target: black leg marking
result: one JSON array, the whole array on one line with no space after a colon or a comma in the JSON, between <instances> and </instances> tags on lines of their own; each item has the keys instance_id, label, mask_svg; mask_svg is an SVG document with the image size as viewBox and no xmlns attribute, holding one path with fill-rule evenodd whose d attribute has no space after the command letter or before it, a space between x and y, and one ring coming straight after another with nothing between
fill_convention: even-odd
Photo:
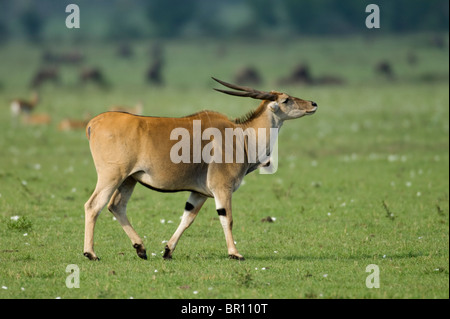
<instances>
[{"instance_id":1,"label":"black leg marking","mask_svg":"<svg viewBox=\"0 0 450 319\"><path fill-rule=\"evenodd\" d=\"M194 207L191 203L187 202L186 201L185 210L187 211L191 211L195 208Z\"/></svg>"},{"instance_id":2,"label":"black leg marking","mask_svg":"<svg viewBox=\"0 0 450 319\"><path fill-rule=\"evenodd\" d=\"M217 212L219 216L226 216L226 210L223 208L219 209L217 209Z\"/></svg>"},{"instance_id":3,"label":"black leg marking","mask_svg":"<svg viewBox=\"0 0 450 319\"><path fill-rule=\"evenodd\" d=\"M146 250L144 249L143 245L139 244L134 244L133 246L136 250L137 253L139 257L145 260L147 260Z\"/></svg>"}]
</instances>

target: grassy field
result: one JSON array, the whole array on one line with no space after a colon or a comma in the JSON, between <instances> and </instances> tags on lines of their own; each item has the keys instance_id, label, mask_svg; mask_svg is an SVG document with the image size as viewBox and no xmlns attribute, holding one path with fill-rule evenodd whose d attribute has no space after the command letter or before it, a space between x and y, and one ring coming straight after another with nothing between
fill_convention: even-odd
<instances>
[{"instance_id":1,"label":"grassy field","mask_svg":"<svg viewBox=\"0 0 450 319\"><path fill-rule=\"evenodd\" d=\"M227 43L225 53L217 54L223 44L212 41L170 42L165 45L166 65L164 73L167 85L159 89L143 82L150 43L135 43L136 55L132 60L117 59L113 44L82 45L80 49L88 57L84 64L101 67L112 86L107 91L92 85L81 87L76 84L78 68L71 66L61 66L62 85L46 84L40 89L41 101L36 112L52 114L53 122L48 126L26 126L11 119L8 103L12 98L30 96L29 80L39 65L42 50L22 43L12 43L0 48L0 79L0 204L0 298L369 298L449 298L449 128L448 51L429 46L425 35L366 40L362 38L325 39L321 38L299 39L289 43ZM206 202L194 224L183 235L171 262L161 259L165 244L177 227L188 193L164 194L137 187L128 206L128 217L147 247L148 261L139 259L122 229L107 210L100 215L95 232L95 249L101 261L92 263L83 256L84 204L94 190L96 175L84 131L58 132L57 123L65 117L82 118L85 111L95 116L113 104L133 106L139 99L143 102L146 115L182 116L204 109L217 110L234 118L257 106L257 101L230 97L213 92L211 75L231 82L237 68L250 63L259 68L265 81L259 89L275 89L319 103L319 111L313 116L285 123L280 134L278 171L272 175L249 174L233 198L234 236L239 250L247 259L243 262L228 259L224 237L212 199ZM279 86L275 83L299 62L308 62L315 76L331 74L345 78L348 84L340 86ZM394 82L374 73L374 65L383 58L391 61L397 76ZM80 288L66 288L66 266L76 264L80 271ZM380 288L366 288L366 267L372 263L379 267ZM405 60L410 51L418 57L417 65L411 66ZM277 218L273 223L261 222L267 215ZM55 49L61 51L72 46L55 44Z\"/></svg>"}]
</instances>

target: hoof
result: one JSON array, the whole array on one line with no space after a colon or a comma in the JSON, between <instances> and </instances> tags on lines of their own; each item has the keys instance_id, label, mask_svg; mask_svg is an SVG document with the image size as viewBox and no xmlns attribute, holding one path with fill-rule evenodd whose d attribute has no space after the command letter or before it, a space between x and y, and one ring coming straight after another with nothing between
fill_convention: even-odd
<instances>
[{"instance_id":1,"label":"hoof","mask_svg":"<svg viewBox=\"0 0 450 319\"><path fill-rule=\"evenodd\" d=\"M90 260L97 261L101 260L96 256L91 253L87 252L85 252L84 255L86 257Z\"/></svg>"},{"instance_id":2,"label":"hoof","mask_svg":"<svg viewBox=\"0 0 450 319\"><path fill-rule=\"evenodd\" d=\"M234 255L229 255L229 259L239 260L240 261L244 261L245 259L243 256L239 255L240 256Z\"/></svg>"},{"instance_id":3,"label":"hoof","mask_svg":"<svg viewBox=\"0 0 450 319\"><path fill-rule=\"evenodd\" d=\"M139 252L137 254L140 258L146 260L148 259L145 250L143 253Z\"/></svg>"},{"instance_id":4,"label":"hoof","mask_svg":"<svg viewBox=\"0 0 450 319\"><path fill-rule=\"evenodd\" d=\"M172 256L170 248L166 245L163 257L166 260L171 260L172 258Z\"/></svg>"},{"instance_id":5,"label":"hoof","mask_svg":"<svg viewBox=\"0 0 450 319\"><path fill-rule=\"evenodd\" d=\"M145 249L143 245L139 244L134 244L133 246L136 250L138 256L142 259L147 260L146 250Z\"/></svg>"}]
</instances>

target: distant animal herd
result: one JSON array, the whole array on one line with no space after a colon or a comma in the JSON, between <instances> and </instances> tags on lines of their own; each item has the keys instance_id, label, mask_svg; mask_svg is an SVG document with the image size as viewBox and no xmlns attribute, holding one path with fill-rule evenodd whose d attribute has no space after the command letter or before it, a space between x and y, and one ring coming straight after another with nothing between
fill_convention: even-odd
<instances>
[{"instance_id":1,"label":"distant animal herd","mask_svg":"<svg viewBox=\"0 0 450 319\"><path fill-rule=\"evenodd\" d=\"M30 75L29 84L32 94L30 99L18 98L12 100L10 107L13 118L19 118L22 124L31 125L49 125L52 120L51 115L44 113L37 114L35 110L40 100L38 90L46 83L57 86L62 85L62 78L60 72L62 65L78 67L78 86L83 86L90 83L104 89L109 89L111 84L103 70L97 66L86 66L86 54L76 50L57 52L46 48L41 55L41 66ZM323 74L319 76L315 76L310 64L302 62L296 65L284 76L275 81L278 86L339 86L346 85L347 81L344 77L333 74ZM148 51L149 61L148 66L143 75L143 80L153 86L166 86L165 76L166 58L163 44L155 42ZM252 65L243 65L234 72L233 81L239 85L254 86L263 84L264 80L258 68ZM374 74L379 81L397 81L398 75L394 63L388 59L381 59L372 66ZM59 122L58 129L63 131L83 129L92 115L87 113L80 119L65 118ZM121 43L117 45L115 54L118 59L132 59L135 55L135 49L128 43ZM427 73L417 79L424 82L448 81L448 74ZM140 102L134 107L112 106L107 110L119 110L141 115L143 111L143 106ZM404 58L407 65L414 67L420 63L420 56L415 51L409 51ZM434 39L431 45L439 49L447 50L446 43ZM220 46L216 53L220 59L226 56L228 51ZM4 87L0 81L0 91Z\"/></svg>"}]
</instances>

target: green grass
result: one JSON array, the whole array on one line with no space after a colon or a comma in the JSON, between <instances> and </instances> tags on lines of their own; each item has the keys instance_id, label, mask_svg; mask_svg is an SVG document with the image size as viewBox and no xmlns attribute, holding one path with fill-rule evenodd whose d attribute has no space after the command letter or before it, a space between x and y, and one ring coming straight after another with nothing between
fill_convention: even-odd
<instances>
[{"instance_id":1,"label":"green grass","mask_svg":"<svg viewBox=\"0 0 450 319\"><path fill-rule=\"evenodd\" d=\"M32 71L37 68L40 51L21 43L13 43L0 49L1 60L10 62L2 66L0 77L3 87L1 91L0 144L0 287L0 298L376 298L449 298L449 100L448 81L428 83L419 81L422 74L431 72L448 75L448 52L427 47L424 34L414 37L378 39L369 43L362 39L303 39L284 46L279 43L229 43L226 57L218 59L214 53L220 44L215 42L167 43L166 88L153 88L143 82L147 50L146 44L136 43L137 57L130 62L115 60L113 44L93 44L81 48L88 56L87 65L102 65L113 87L108 92L89 85L83 88L75 86L77 69L62 66L64 84L59 87L46 85L41 89L42 101L37 111L53 114L53 124L47 127L28 127L10 120L9 99L30 94L27 85ZM81 118L86 110L94 115L104 111L112 104L132 105L142 99L147 115L181 116L203 109L212 109L234 117L257 105L256 101L221 95L211 90L211 75L231 81L234 70L249 62L261 68L266 81L260 89L279 89L301 98L315 100L320 110L313 116L285 123L280 134L278 171L273 175L250 174L233 198L234 234L239 252L247 258L244 262L228 260L224 237L212 199L207 201L195 222L182 236L171 262L161 258L165 244L177 227L188 193L162 194L137 186L128 207L129 219L146 244L149 261L139 259L122 229L106 209L100 216L96 227L95 249L102 261L92 262L83 257L84 204L94 189L96 176L84 132L57 132L57 122L67 116ZM301 60L309 62L315 74L336 74L347 78L348 85L336 87L277 87L275 81ZM373 74L373 64L384 58L392 59L399 79L391 84ZM80 270L80 288L68 289L65 284L68 264L77 264ZM368 289L365 285L369 263L380 267L380 289ZM410 68L403 58L411 49L419 55L419 65ZM261 222L267 216L277 217L274 223Z\"/></svg>"}]
</instances>

